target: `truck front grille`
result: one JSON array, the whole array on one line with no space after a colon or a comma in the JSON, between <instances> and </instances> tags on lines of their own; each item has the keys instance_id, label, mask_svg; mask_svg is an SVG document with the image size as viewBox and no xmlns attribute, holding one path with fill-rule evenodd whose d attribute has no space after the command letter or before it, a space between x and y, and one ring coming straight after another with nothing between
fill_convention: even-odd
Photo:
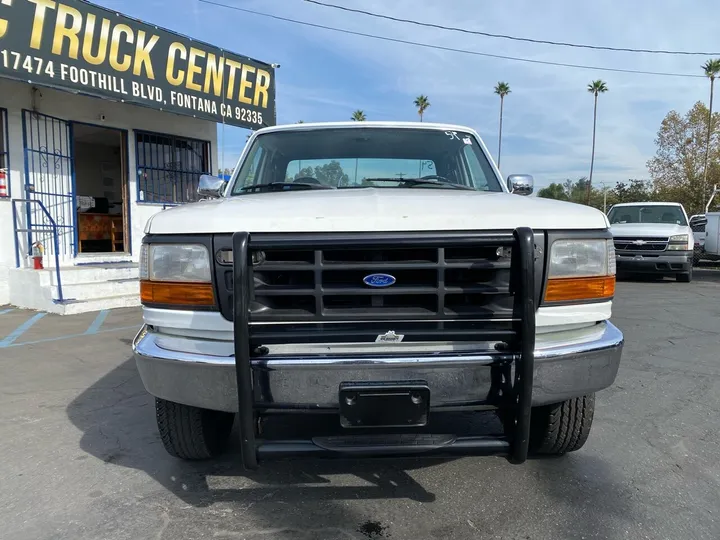
<instances>
[{"instance_id":1,"label":"truck front grille","mask_svg":"<svg viewBox=\"0 0 720 540\"><path fill-rule=\"evenodd\" d=\"M252 260L252 290L250 298L250 323L254 326L274 325L276 331L281 325L289 334L316 331L326 337L336 333L348 342L354 328L365 327L374 337L390 329L412 335L415 340L430 339L428 329L439 330L451 340L453 333L475 331L481 327L510 328L513 321L514 300L511 276L512 234L446 233L440 236L404 235L251 235L250 245ZM216 237L216 272L222 314L232 321L233 294L232 237ZM369 286L364 281L372 274L384 274L394 277L393 285L382 287Z\"/></svg>"},{"instance_id":2,"label":"truck front grille","mask_svg":"<svg viewBox=\"0 0 720 540\"><path fill-rule=\"evenodd\" d=\"M616 251L666 251L668 244L668 238L646 237L615 237L613 240Z\"/></svg>"}]
</instances>

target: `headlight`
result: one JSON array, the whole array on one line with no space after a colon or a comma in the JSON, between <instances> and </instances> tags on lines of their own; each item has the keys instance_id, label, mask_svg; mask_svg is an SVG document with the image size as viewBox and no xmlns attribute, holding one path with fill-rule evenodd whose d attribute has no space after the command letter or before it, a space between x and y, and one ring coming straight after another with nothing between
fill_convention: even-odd
<instances>
[{"instance_id":1,"label":"headlight","mask_svg":"<svg viewBox=\"0 0 720 540\"><path fill-rule=\"evenodd\" d=\"M606 299L610 299L614 295L616 266L614 245L612 239L583 239L571 240L556 240L551 246L548 267L548 280L545 293L545 302L571 302Z\"/></svg>"},{"instance_id":2,"label":"headlight","mask_svg":"<svg viewBox=\"0 0 720 540\"><path fill-rule=\"evenodd\" d=\"M551 249L548 276L553 278L603 276L615 274L615 254L612 240L600 239L591 239L589 240L558 240L553 243Z\"/></svg>"},{"instance_id":3,"label":"headlight","mask_svg":"<svg viewBox=\"0 0 720 540\"><path fill-rule=\"evenodd\" d=\"M184 308L188 309L201 308L216 308L212 283L212 272L208 249L202 244L143 244L140 259L140 267L139 271L142 303L163 307Z\"/></svg>"},{"instance_id":4,"label":"headlight","mask_svg":"<svg viewBox=\"0 0 720 540\"><path fill-rule=\"evenodd\" d=\"M153 281L191 282L211 282L210 258L207 248L202 245L163 244L144 244L141 256L140 273L140 279L147 279Z\"/></svg>"},{"instance_id":5,"label":"headlight","mask_svg":"<svg viewBox=\"0 0 720 540\"><path fill-rule=\"evenodd\" d=\"M690 236L687 234L681 234L679 235L673 235L669 237L669 241L668 250L689 250L693 249L693 245L690 242Z\"/></svg>"}]
</instances>

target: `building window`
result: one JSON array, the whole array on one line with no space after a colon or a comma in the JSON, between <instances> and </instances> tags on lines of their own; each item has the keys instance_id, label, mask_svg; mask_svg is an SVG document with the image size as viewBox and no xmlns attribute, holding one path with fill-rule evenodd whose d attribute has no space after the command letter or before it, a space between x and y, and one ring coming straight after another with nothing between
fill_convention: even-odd
<instances>
[{"instance_id":1,"label":"building window","mask_svg":"<svg viewBox=\"0 0 720 540\"><path fill-rule=\"evenodd\" d=\"M10 171L9 160L8 131L7 110L0 108L0 198L10 198Z\"/></svg>"},{"instance_id":2,"label":"building window","mask_svg":"<svg viewBox=\"0 0 720 540\"><path fill-rule=\"evenodd\" d=\"M211 172L210 149L210 142L148 132L136 132L136 156L138 180L138 201L150 203L180 204L199 200L197 191L200 175Z\"/></svg>"}]
</instances>

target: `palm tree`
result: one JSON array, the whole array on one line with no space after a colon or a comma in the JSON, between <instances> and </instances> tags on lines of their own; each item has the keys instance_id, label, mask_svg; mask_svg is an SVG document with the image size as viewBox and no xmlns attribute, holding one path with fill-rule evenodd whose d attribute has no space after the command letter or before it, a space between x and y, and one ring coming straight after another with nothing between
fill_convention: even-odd
<instances>
[{"instance_id":1,"label":"palm tree","mask_svg":"<svg viewBox=\"0 0 720 540\"><path fill-rule=\"evenodd\" d=\"M414 100L414 104L417 108L421 123L423 120L423 115L426 109L431 105L427 96L421 95Z\"/></svg>"},{"instance_id":2,"label":"palm tree","mask_svg":"<svg viewBox=\"0 0 720 540\"><path fill-rule=\"evenodd\" d=\"M704 171L702 201L703 203L705 198L707 185L708 164L709 152L709 148L712 131L712 115L713 105L714 79L720 75L720 59L714 59L712 60L708 60L702 67L706 76L710 79L710 92L709 111L705 153L704 162Z\"/></svg>"},{"instance_id":3,"label":"palm tree","mask_svg":"<svg viewBox=\"0 0 720 540\"><path fill-rule=\"evenodd\" d=\"M366 116L363 110L357 110L352 113L351 120L356 121L366 121Z\"/></svg>"},{"instance_id":4,"label":"palm tree","mask_svg":"<svg viewBox=\"0 0 720 540\"><path fill-rule=\"evenodd\" d=\"M508 83L504 82L498 82L494 89L494 93L500 96L500 109L499 132L498 155L497 160L497 164L498 168L500 167L501 151L502 135L503 113L503 109L504 99L511 91Z\"/></svg>"},{"instance_id":5,"label":"palm tree","mask_svg":"<svg viewBox=\"0 0 720 540\"><path fill-rule=\"evenodd\" d=\"M592 187L592 180L594 164L594 160L596 136L596 126L597 112L598 94L607 92L608 90L607 84L601 80L596 80L587 85L587 91L594 94L594 108L593 125L592 148L590 172L587 184L587 189L585 199L585 204L589 204Z\"/></svg>"}]
</instances>

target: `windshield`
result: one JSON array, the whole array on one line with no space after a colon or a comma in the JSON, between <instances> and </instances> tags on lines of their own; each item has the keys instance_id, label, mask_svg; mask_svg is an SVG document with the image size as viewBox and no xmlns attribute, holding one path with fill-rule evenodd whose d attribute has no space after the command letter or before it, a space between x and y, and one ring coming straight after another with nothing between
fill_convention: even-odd
<instances>
[{"instance_id":1,"label":"windshield","mask_svg":"<svg viewBox=\"0 0 720 540\"><path fill-rule=\"evenodd\" d=\"M612 208L608 214L608 218L611 224L640 223L666 223L686 226L687 222L683 212L679 206L673 205L657 205L639 206L624 206Z\"/></svg>"},{"instance_id":2,"label":"windshield","mask_svg":"<svg viewBox=\"0 0 720 540\"><path fill-rule=\"evenodd\" d=\"M261 192L263 187L270 189L340 189L373 187L382 188L461 188L497 192L504 191L476 138L465 132L424 129L401 129L368 127L286 131L263 134L256 138L236 177L231 195Z\"/></svg>"}]
</instances>

